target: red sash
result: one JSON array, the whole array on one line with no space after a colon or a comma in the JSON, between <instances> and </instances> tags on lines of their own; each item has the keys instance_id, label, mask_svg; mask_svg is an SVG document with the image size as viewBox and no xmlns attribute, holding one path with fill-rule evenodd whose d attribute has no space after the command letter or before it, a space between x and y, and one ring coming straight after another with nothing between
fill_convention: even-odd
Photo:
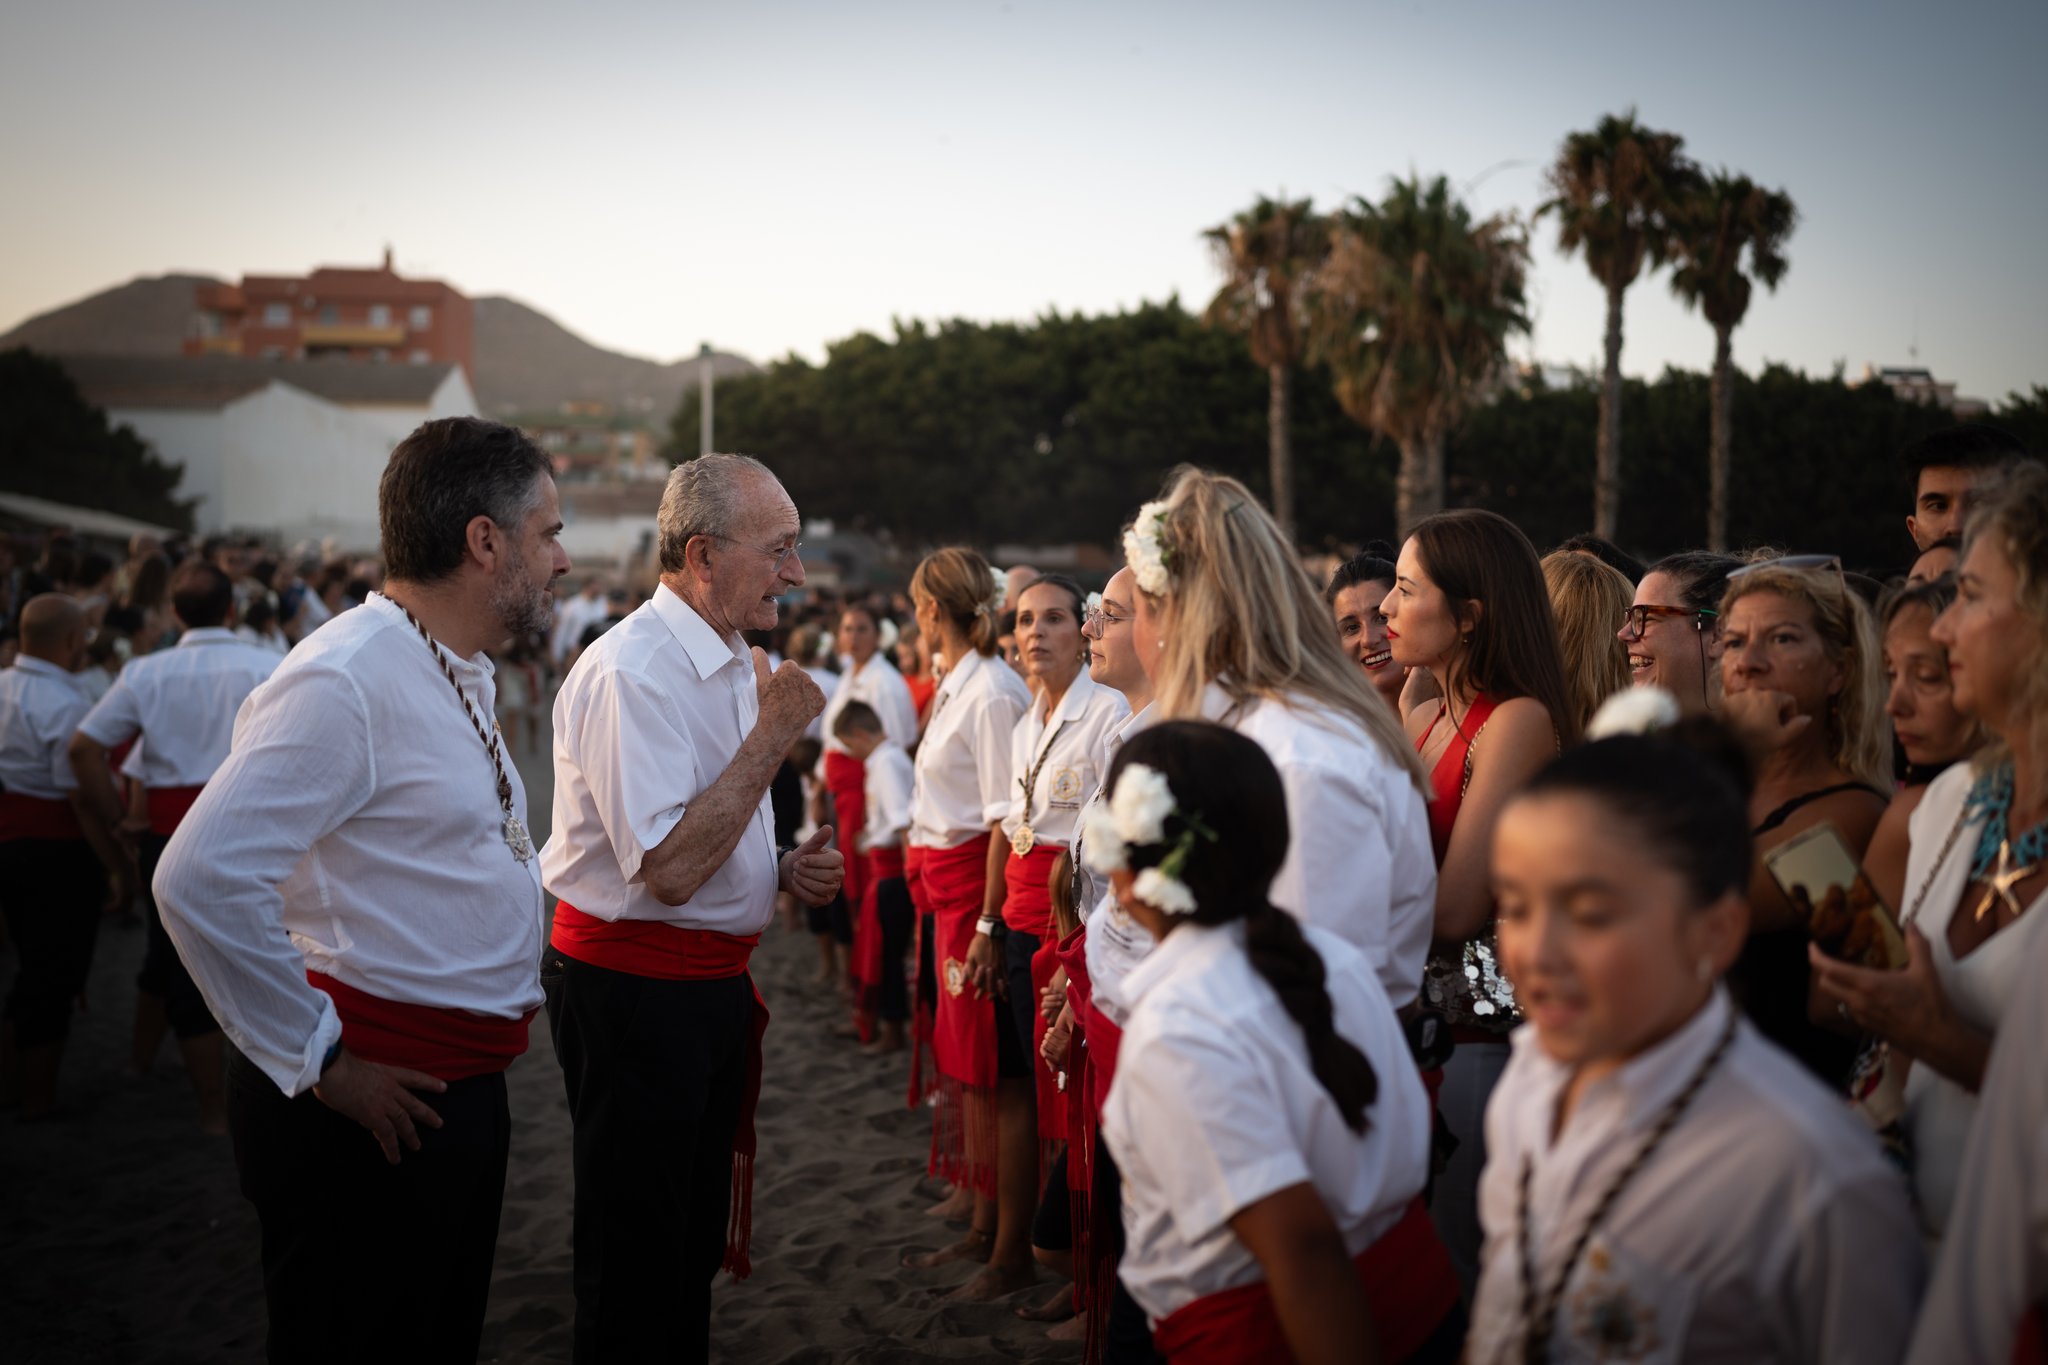
<instances>
[{"instance_id":1,"label":"red sash","mask_svg":"<svg viewBox=\"0 0 2048 1365\"><path fill-rule=\"evenodd\" d=\"M1031 960L1033 1034L1030 1059L1035 1084L1038 1133L1042 1143L1064 1142L1068 1136L1067 1095L1059 1089L1056 1075L1041 1061L1041 1050L1050 1025L1040 1004L1053 976L1060 966L1056 941L1048 937L1040 945Z\"/></svg>"},{"instance_id":2,"label":"red sash","mask_svg":"<svg viewBox=\"0 0 2048 1365\"><path fill-rule=\"evenodd\" d=\"M872 850L865 855L867 880L864 894L858 907L851 958L851 971L856 987L856 1024L863 1042L872 1037L879 997L884 957L883 934L879 919L879 890L884 882L904 877L904 853L900 846Z\"/></svg>"},{"instance_id":3,"label":"red sash","mask_svg":"<svg viewBox=\"0 0 2048 1365\"><path fill-rule=\"evenodd\" d=\"M833 800L834 842L844 858L843 892L847 906L857 911L862 904L868 875L867 857L855 849L865 821L865 763L851 754L827 750L824 756L824 782Z\"/></svg>"},{"instance_id":4,"label":"red sash","mask_svg":"<svg viewBox=\"0 0 2048 1365\"><path fill-rule=\"evenodd\" d=\"M327 974L307 971L308 982L331 997L342 1025L342 1040L351 1052L368 1061L420 1071L447 1082L504 1071L528 1047L528 1029L534 1010L518 1018L501 1018L462 1010L391 1001L356 989Z\"/></svg>"},{"instance_id":5,"label":"red sash","mask_svg":"<svg viewBox=\"0 0 2048 1365\"><path fill-rule=\"evenodd\" d=\"M935 1011L929 1001L936 997L936 982L926 978L924 944L927 933L925 918L931 914L929 898L924 885L923 874L928 848L911 844L905 851L904 876L915 914L912 961L916 963L915 978L911 983L911 1040L909 1085L907 1107L915 1109L931 1097L937 1079L928 1064L935 1028Z\"/></svg>"},{"instance_id":6,"label":"red sash","mask_svg":"<svg viewBox=\"0 0 2048 1365\"><path fill-rule=\"evenodd\" d=\"M1013 853L1005 862L1005 897L1001 917L1008 928L1045 940L1052 936L1050 876L1063 847L1056 844L1040 844L1021 858Z\"/></svg>"},{"instance_id":7,"label":"red sash","mask_svg":"<svg viewBox=\"0 0 2048 1365\"><path fill-rule=\"evenodd\" d=\"M152 834L168 837L174 833L203 790L203 785L148 789L146 794L149 829Z\"/></svg>"},{"instance_id":8,"label":"red sash","mask_svg":"<svg viewBox=\"0 0 2048 1365\"><path fill-rule=\"evenodd\" d=\"M760 935L741 936L646 921L604 921L585 914L564 901L556 906L550 941L555 949L582 962L623 973L664 980L719 980L746 975L750 957ZM763 1038L770 1018L763 999L749 977L754 996L753 1026L746 1058L747 1073L741 1109L733 1137L733 1180L727 1245L722 1265L738 1280L750 1275L751 1208L754 1167L758 1147L755 1121L763 1075Z\"/></svg>"},{"instance_id":9,"label":"red sash","mask_svg":"<svg viewBox=\"0 0 2048 1365\"><path fill-rule=\"evenodd\" d=\"M85 835L71 803L67 798L40 798L16 792L0 792L0 842L20 840L81 840Z\"/></svg>"},{"instance_id":10,"label":"red sash","mask_svg":"<svg viewBox=\"0 0 2048 1365\"><path fill-rule=\"evenodd\" d=\"M1392 1228L1353 1259L1379 1340L1381 1357L1391 1363L1407 1359L1429 1341L1458 1301L1459 1287L1448 1257L1419 1198ZM1265 1281L1202 1297L1168 1316L1154 1327L1154 1344L1172 1365L1289 1365L1294 1360Z\"/></svg>"},{"instance_id":11,"label":"red sash","mask_svg":"<svg viewBox=\"0 0 2048 1365\"><path fill-rule=\"evenodd\" d=\"M997 1075L996 1000L976 997L965 977L965 962L983 903L990 836L984 833L953 849L926 849L920 880L932 915L938 991L932 1050L938 1089L929 1169L933 1174L992 1197L995 1193L996 1122L994 1097Z\"/></svg>"}]
</instances>

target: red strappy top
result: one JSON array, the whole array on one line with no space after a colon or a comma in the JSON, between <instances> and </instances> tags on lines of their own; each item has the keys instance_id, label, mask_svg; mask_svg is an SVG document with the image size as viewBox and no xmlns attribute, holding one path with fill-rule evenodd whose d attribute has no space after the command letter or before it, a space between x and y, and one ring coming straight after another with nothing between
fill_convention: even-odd
<instances>
[{"instance_id":1,"label":"red strappy top","mask_svg":"<svg viewBox=\"0 0 2048 1365\"><path fill-rule=\"evenodd\" d=\"M1468 767L1471 741L1479 734L1497 703L1483 692L1476 695L1463 724L1454 735L1432 771L1431 782L1434 798L1429 805L1428 816L1435 858L1440 868L1446 854L1469 775ZM1449 712L1448 702L1440 708L1416 746L1419 754L1425 749L1437 723Z\"/></svg>"}]
</instances>

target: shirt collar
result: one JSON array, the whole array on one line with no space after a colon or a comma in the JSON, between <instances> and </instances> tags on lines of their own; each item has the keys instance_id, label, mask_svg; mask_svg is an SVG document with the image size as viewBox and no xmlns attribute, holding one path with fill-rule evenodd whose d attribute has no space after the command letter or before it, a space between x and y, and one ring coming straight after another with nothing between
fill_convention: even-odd
<instances>
[{"instance_id":1,"label":"shirt collar","mask_svg":"<svg viewBox=\"0 0 2048 1365\"><path fill-rule=\"evenodd\" d=\"M410 637L417 637L419 633L406 609L380 592L371 592L362 605L381 615L390 623ZM495 674L495 666L486 653L481 651L466 658L456 654L451 648L436 639L433 652L440 658L449 662L459 675L467 673L489 677ZM229 631L229 638L242 639Z\"/></svg>"},{"instance_id":2,"label":"shirt collar","mask_svg":"<svg viewBox=\"0 0 2048 1365\"><path fill-rule=\"evenodd\" d=\"M1211 959L1229 945L1243 943L1243 926L1240 920L1213 927L1185 921L1170 932L1127 972L1119 992L1127 1007L1134 1009L1145 995L1169 976L1196 963Z\"/></svg>"},{"instance_id":3,"label":"shirt collar","mask_svg":"<svg viewBox=\"0 0 2048 1365\"><path fill-rule=\"evenodd\" d=\"M1087 706L1095 685L1084 667L1069 686L1064 694L1058 707L1046 718L1043 728L1048 731L1054 730L1059 724L1078 719ZM1033 707L1034 711L1040 708L1043 698L1034 699Z\"/></svg>"},{"instance_id":4,"label":"shirt collar","mask_svg":"<svg viewBox=\"0 0 2048 1365\"><path fill-rule=\"evenodd\" d=\"M1573 1118L1588 1112L1589 1101L1611 1094L1621 1110L1623 1128L1638 1128L1651 1121L1692 1077L1718 1043L1734 1007L1725 987L1717 985L1704 1006L1674 1033L1586 1088L1575 1103ZM1513 1041L1516 1052L1540 1067L1553 1096L1571 1079L1571 1068L1555 1061L1542 1051L1532 1024L1517 1029Z\"/></svg>"},{"instance_id":5,"label":"shirt collar","mask_svg":"<svg viewBox=\"0 0 2048 1365\"><path fill-rule=\"evenodd\" d=\"M741 660L743 645L738 634L723 640L697 611L663 582L657 588L651 603L655 614L668 628L691 661L701 680L707 680L720 669Z\"/></svg>"},{"instance_id":6,"label":"shirt collar","mask_svg":"<svg viewBox=\"0 0 2048 1365\"><path fill-rule=\"evenodd\" d=\"M231 628L224 627L202 627L188 630L177 640L176 648L215 643L238 643L240 639Z\"/></svg>"},{"instance_id":7,"label":"shirt collar","mask_svg":"<svg viewBox=\"0 0 2048 1365\"><path fill-rule=\"evenodd\" d=\"M75 675L50 662L24 654L17 656L13 666L23 672L31 675L48 677L58 679L71 686L77 686Z\"/></svg>"},{"instance_id":8,"label":"shirt collar","mask_svg":"<svg viewBox=\"0 0 2048 1365\"><path fill-rule=\"evenodd\" d=\"M970 647L966 655L949 668L938 689L939 693L949 697L959 694L989 659Z\"/></svg>"}]
</instances>

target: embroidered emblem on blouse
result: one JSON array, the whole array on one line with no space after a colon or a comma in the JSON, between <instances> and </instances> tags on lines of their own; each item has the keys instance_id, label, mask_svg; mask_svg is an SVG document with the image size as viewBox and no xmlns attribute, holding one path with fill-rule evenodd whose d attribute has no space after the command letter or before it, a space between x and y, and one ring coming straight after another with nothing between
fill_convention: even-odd
<instances>
[{"instance_id":1,"label":"embroidered emblem on blouse","mask_svg":"<svg viewBox=\"0 0 2048 1365\"><path fill-rule=\"evenodd\" d=\"M1639 1300L1625 1278L1617 1274L1611 1255L1602 1247L1589 1250L1580 1286L1570 1296L1571 1336L1588 1351L1592 1359L1604 1362L1635 1362L1648 1360L1661 1345L1656 1308Z\"/></svg>"},{"instance_id":2,"label":"embroidered emblem on blouse","mask_svg":"<svg viewBox=\"0 0 2048 1365\"><path fill-rule=\"evenodd\" d=\"M954 997L962 996L965 986L965 966L962 960L950 957L945 960L943 973L944 985L947 992Z\"/></svg>"},{"instance_id":3,"label":"embroidered emblem on blouse","mask_svg":"<svg viewBox=\"0 0 2048 1365\"><path fill-rule=\"evenodd\" d=\"M1056 772L1053 778L1050 794L1052 800L1058 802L1073 802L1079 799L1081 788L1081 777L1077 770L1072 768L1062 768Z\"/></svg>"}]
</instances>

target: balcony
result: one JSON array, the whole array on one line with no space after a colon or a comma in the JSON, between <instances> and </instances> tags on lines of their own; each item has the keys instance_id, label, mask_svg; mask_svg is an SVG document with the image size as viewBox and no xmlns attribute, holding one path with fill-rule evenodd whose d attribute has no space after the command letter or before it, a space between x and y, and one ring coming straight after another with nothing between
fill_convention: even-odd
<instances>
[{"instance_id":1,"label":"balcony","mask_svg":"<svg viewBox=\"0 0 2048 1365\"><path fill-rule=\"evenodd\" d=\"M328 347L398 347L404 345L406 330L402 325L373 326L366 323L354 324L341 323L333 324L309 323L300 328L302 344L309 349Z\"/></svg>"}]
</instances>

